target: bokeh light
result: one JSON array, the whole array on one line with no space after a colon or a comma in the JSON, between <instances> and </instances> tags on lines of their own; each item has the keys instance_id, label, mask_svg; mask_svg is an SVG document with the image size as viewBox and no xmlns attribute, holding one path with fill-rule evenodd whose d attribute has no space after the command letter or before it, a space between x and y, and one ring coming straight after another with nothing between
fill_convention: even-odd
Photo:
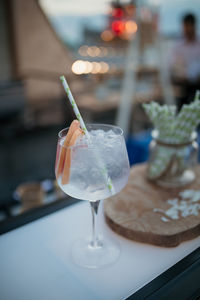
<instances>
[{"instance_id":1,"label":"bokeh light","mask_svg":"<svg viewBox=\"0 0 200 300\"><path fill-rule=\"evenodd\" d=\"M94 74L100 73L101 69L101 67L100 63L94 62L92 62L92 69L91 73Z\"/></svg>"},{"instance_id":2,"label":"bokeh light","mask_svg":"<svg viewBox=\"0 0 200 300\"><path fill-rule=\"evenodd\" d=\"M85 72L86 68L85 62L81 60L78 60L74 62L72 66L72 72L76 74L83 74Z\"/></svg>"},{"instance_id":3,"label":"bokeh light","mask_svg":"<svg viewBox=\"0 0 200 300\"><path fill-rule=\"evenodd\" d=\"M111 32L113 31L107 30L106 30L102 32L101 35L101 39L106 42L107 42L111 41L114 37L113 33Z\"/></svg>"},{"instance_id":4,"label":"bokeh light","mask_svg":"<svg viewBox=\"0 0 200 300\"><path fill-rule=\"evenodd\" d=\"M100 64L101 68L100 73L107 73L109 70L109 65L108 64L104 62L100 62Z\"/></svg>"},{"instance_id":5,"label":"bokeh light","mask_svg":"<svg viewBox=\"0 0 200 300\"><path fill-rule=\"evenodd\" d=\"M95 74L99 74L99 73L103 74L108 72L110 68L109 67L108 63L102 61L100 62L92 62L80 60L78 60L74 62L72 66L72 72L77 75L86 74L90 74L88 73Z\"/></svg>"},{"instance_id":6,"label":"bokeh light","mask_svg":"<svg viewBox=\"0 0 200 300\"><path fill-rule=\"evenodd\" d=\"M137 26L136 22L129 20L131 21L127 21L125 24L125 29L128 34L132 34L136 33L138 27Z\"/></svg>"},{"instance_id":7,"label":"bokeh light","mask_svg":"<svg viewBox=\"0 0 200 300\"><path fill-rule=\"evenodd\" d=\"M111 25L111 27L114 33L119 35L123 33L125 28L125 25L123 21L117 20L115 21L113 21Z\"/></svg>"},{"instance_id":8,"label":"bokeh light","mask_svg":"<svg viewBox=\"0 0 200 300\"><path fill-rule=\"evenodd\" d=\"M78 52L80 52L78 53L82 56L87 56L87 54L88 46L86 45L84 45L80 47Z\"/></svg>"}]
</instances>

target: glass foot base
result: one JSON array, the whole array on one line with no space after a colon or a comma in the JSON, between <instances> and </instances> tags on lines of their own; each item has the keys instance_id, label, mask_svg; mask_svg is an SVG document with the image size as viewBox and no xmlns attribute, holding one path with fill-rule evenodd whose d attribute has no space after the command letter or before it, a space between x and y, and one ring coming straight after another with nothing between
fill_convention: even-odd
<instances>
[{"instance_id":1,"label":"glass foot base","mask_svg":"<svg viewBox=\"0 0 200 300\"><path fill-rule=\"evenodd\" d=\"M79 240L75 242L72 248L72 256L75 263L80 266L87 268L92 268L92 269L105 267L114 263L119 257L120 253L120 249L118 245L113 242L109 240L97 241L96 245L92 245L90 241L88 240L83 239L79 239Z\"/></svg>"}]
</instances>

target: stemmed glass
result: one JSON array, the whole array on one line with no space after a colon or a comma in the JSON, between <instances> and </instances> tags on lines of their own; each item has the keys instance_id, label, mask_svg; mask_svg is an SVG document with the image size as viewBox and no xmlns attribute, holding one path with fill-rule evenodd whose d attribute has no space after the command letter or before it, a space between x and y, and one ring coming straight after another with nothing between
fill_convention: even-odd
<instances>
[{"instance_id":1,"label":"stemmed glass","mask_svg":"<svg viewBox=\"0 0 200 300\"><path fill-rule=\"evenodd\" d=\"M55 170L58 184L65 193L75 198L89 201L91 207L92 217L92 235L90 239L84 238L75 242L72 248L72 255L75 262L79 265L89 268L96 268L105 266L114 262L119 256L120 250L116 243L97 234L97 219L100 200L108 198L117 193L126 185L129 174L129 164L123 132L119 127L110 125L98 124L89 124L86 126L91 138L88 142L86 138L81 138L72 146L68 147L64 146L63 141L68 132L68 128L61 130L58 135L58 139ZM57 172L61 153L65 155L65 160L68 160L67 164L63 163L63 167L60 173ZM63 178L65 177L68 172L68 181L63 183Z\"/></svg>"}]
</instances>

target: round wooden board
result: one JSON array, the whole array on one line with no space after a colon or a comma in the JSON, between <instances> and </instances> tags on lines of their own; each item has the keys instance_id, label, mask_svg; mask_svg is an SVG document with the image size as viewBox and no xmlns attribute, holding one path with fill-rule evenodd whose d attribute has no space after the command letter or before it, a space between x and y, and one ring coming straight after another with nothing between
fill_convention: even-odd
<instances>
[{"instance_id":1,"label":"round wooden board","mask_svg":"<svg viewBox=\"0 0 200 300\"><path fill-rule=\"evenodd\" d=\"M192 215L185 217L181 217L177 220L171 220L168 222L163 222L161 219L161 214L154 212L154 208L158 208L166 210L170 207L166 200L177 198L179 192L188 189L200 190L200 184L199 180L200 174L200 167L196 167L196 180L191 184L178 189L169 189L157 186L146 179L146 164L134 166L131 170L129 180L125 188L118 194L104 201L104 212L107 223L117 233L129 239L145 243L166 247L173 247L179 245L181 242L192 239L200 235L200 213L196 216Z\"/></svg>"}]
</instances>

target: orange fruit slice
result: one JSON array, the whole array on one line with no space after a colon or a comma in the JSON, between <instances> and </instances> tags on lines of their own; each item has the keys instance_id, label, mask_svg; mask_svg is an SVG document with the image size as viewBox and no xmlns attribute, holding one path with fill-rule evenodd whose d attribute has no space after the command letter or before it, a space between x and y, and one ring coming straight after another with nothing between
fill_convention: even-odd
<instances>
[{"instance_id":1,"label":"orange fruit slice","mask_svg":"<svg viewBox=\"0 0 200 300\"><path fill-rule=\"evenodd\" d=\"M66 152L65 160L63 169L62 178L62 183L63 185L68 183L69 181L70 174L71 162L71 151L70 147L75 145L76 142L79 136L84 134L82 130L79 128L75 130L71 138L67 149Z\"/></svg>"},{"instance_id":2,"label":"orange fruit slice","mask_svg":"<svg viewBox=\"0 0 200 300\"><path fill-rule=\"evenodd\" d=\"M64 142L62 146L60 146L60 152L57 160L56 167L56 176L57 178L62 174L64 166L65 158L66 154L66 150L69 144L73 134L76 130L80 128L80 124L78 120L73 120L70 126L67 134L64 140Z\"/></svg>"}]
</instances>

